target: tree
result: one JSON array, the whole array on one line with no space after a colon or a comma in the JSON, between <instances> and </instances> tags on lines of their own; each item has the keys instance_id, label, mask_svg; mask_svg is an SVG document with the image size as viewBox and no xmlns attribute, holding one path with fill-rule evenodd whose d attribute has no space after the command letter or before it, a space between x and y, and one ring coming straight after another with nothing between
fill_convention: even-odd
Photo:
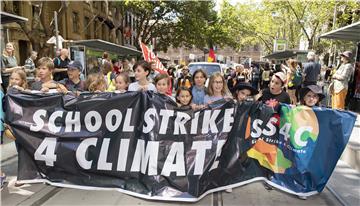
<instances>
[{"instance_id":1,"label":"tree","mask_svg":"<svg viewBox=\"0 0 360 206\"><path fill-rule=\"evenodd\" d=\"M215 44L220 45L230 39L228 38L224 38L223 31L219 23L216 12L213 9L215 5L213 1L129 1L116 2L122 7L122 12L131 11L138 19L136 26L136 43L140 40L147 44L151 43L153 39L157 39L156 51L166 51L169 46L179 47L182 46L202 48Z\"/></svg>"},{"instance_id":2,"label":"tree","mask_svg":"<svg viewBox=\"0 0 360 206\"><path fill-rule=\"evenodd\" d=\"M332 21L335 6L342 5L343 9L349 12L343 12L338 15L337 24L342 24L350 19L357 19L354 12L348 11L358 11L359 3L354 0L350 1L339 2L335 0L323 1L311 1L297 0L277 1L265 0L260 3L241 4L231 5L228 1L224 1L220 9L220 17L224 23L223 25L227 28L234 38L238 40L236 46L239 48L248 45L254 45L259 43L264 46L266 52L271 52L273 43L276 38L283 38L287 40L289 49L297 49L301 39L305 39L309 45L308 49L319 49L324 50L328 43L323 41L319 42L315 40L320 34L333 29L327 25Z\"/></svg>"}]
</instances>

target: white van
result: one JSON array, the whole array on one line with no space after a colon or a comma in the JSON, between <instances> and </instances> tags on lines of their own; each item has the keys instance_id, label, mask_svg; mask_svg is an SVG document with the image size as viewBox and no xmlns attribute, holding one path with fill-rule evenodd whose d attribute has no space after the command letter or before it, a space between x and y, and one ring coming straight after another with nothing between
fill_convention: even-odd
<instances>
[{"instance_id":1,"label":"white van","mask_svg":"<svg viewBox=\"0 0 360 206\"><path fill-rule=\"evenodd\" d=\"M191 74L192 76L196 70L201 69L203 69L207 74L209 78L213 73L218 72L220 72L223 76L223 69L221 65L222 64L217 63L205 62L193 62L188 65L189 71Z\"/></svg>"}]
</instances>

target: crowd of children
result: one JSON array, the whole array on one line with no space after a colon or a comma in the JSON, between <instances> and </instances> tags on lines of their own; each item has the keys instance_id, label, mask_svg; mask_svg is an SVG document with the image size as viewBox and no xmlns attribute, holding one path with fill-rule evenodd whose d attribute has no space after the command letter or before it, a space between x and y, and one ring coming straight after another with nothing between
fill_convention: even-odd
<instances>
[{"instance_id":1,"label":"crowd of children","mask_svg":"<svg viewBox=\"0 0 360 206\"><path fill-rule=\"evenodd\" d=\"M10 92L15 89L22 90L36 90L42 92L50 92L73 93L78 96L80 92L86 91L91 92L109 92L124 93L128 91L153 91L168 96L181 107L189 107L195 110L202 109L215 102L222 99L234 99L239 102L256 100L261 101L268 105L273 106L279 103L284 103L288 104L296 102L294 95L289 95L289 83L292 79L291 74L295 72L296 62L290 62L290 76L280 72L273 74L270 79L268 86L259 92L249 82L238 80L235 85L231 84L231 92L228 87L228 83L222 74L218 73L213 73L209 78L209 86L205 87L205 83L208 78L206 72L201 69L196 70L192 76L188 75L188 70L186 66L182 70L187 77L181 79L186 80L186 83L178 85L175 98L168 94L169 89L172 77L167 73L160 73L150 80L149 77L152 71L151 64L145 61L139 61L134 64L133 68L135 75L135 81L131 83L129 76L127 72L115 72L111 62L105 62L100 68L100 72L88 74L85 81L81 80L80 75L83 69L81 63L77 61L70 61L67 72L69 77L57 82L53 80L54 63L50 58L44 57L38 61L38 67L36 73L36 80L29 88L26 78L26 74L24 70L19 68L13 71L10 76L8 90ZM316 85L311 85L301 89L300 94L300 103L309 106L319 105L319 103L324 96L321 89ZM283 88L287 87L288 92Z\"/></svg>"}]
</instances>

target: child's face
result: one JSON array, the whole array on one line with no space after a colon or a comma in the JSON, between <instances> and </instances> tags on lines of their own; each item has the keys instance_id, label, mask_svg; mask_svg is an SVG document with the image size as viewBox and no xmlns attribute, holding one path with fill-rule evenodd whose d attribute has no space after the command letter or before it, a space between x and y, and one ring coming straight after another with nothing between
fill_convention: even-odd
<instances>
[{"instance_id":1,"label":"child's face","mask_svg":"<svg viewBox=\"0 0 360 206\"><path fill-rule=\"evenodd\" d=\"M138 81L145 80L148 74L148 71L145 71L143 67L142 66L138 66L135 70L135 79Z\"/></svg>"},{"instance_id":2,"label":"child's face","mask_svg":"<svg viewBox=\"0 0 360 206\"><path fill-rule=\"evenodd\" d=\"M304 97L304 101L306 106L312 107L316 105L319 101L319 96L315 93L311 91L309 91Z\"/></svg>"},{"instance_id":3,"label":"child's face","mask_svg":"<svg viewBox=\"0 0 360 206\"><path fill-rule=\"evenodd\" d=\"M39 68L38 72L40 80L44 80L48 78L52 78L51 77L52 72L51 71L48 67L41 65Z\"/></svg>"},{"instance_id":4,"label":"child's face","mask_svg":"<svg viewBox=\"0 0 360 206\"><path fill-rule=\"evenodd\" d=\"M198 86L204 86L205 84L206 79L205 79L204 75L200 72L198 72L194 77L195 85Z\"/></svg>"},{"instance_id":5,"label":"child's face","mask_svg":"<svg viewBox=\"0 0 360 206\"><path fill-rule=\"evenodd\" d=\"M75 80L80 77L80 70L79 70L75 68L68 68L67 72L68 76L69 79L71 80Z\"/></svg>"},{"instance_id":6,"label":"child's face","mask_svg":"<svg viewBox=\"0 0 360 206\"><path fill-rule=\"evenodd\" d=\"M272 76L272 78L270 82L270 92L273 94L277 94L281 92L282 88L282 83L280 79L274 76Z\"/></svg>"},{"instance_id":7,"label":"child's face","mask_svg":"<svg viewBox=\"0 0 360 206\"><path fill-rule=\"evenodd\" d=\"M189 105L190 103L191 97L191 93L190 95L189 91L183 90L181 91L180 92L177 98L181 104L182 105Z\"/></svg>"},{"instance_id":8,"label":"child's face","mask_svg":"<svg viewBox=\"0 0 360 206\"><path fill-rule=\"evenodd\" d=\"M212 81L212 86L211 84L214 93L221 93L224 86L224 83L222 78L220 77L215 77L213 83Z\"/></svg>"},{"instance_id":9,"label":"child's face","mask_svg":"<svg viewBox=\"0 0 360 206\"><path fill-rule=\"evenodd\" d=\"M168 79L166 78L164 79L162 79L157 82L156 85L157 92L161 94L166 94L166 93L168 89Z\"/></svg>"},{"instance_id":10,"label":"child's face","mask_svg":"<svg viewBox=\"0 0 360 206\"><path fill-rule=\"evenodd\" d=\"M125 81L123 76L119 75L120 76L117 76L115 80L116 84L115 85L117 90L126 90L128 86L128 82L127 84L126 81Z\"/></svg>"},{"instance_id":11,"label":"child's face","mask_svg":"<svg viewBox=\"0 0 360 206\"><path fill-rule=\"evenodd\" d=\"M251 95L251 91L247 89L243 89L238 91L237 92L237 99L240 103L240 101L244 101Z\"/></svg>"},{"instance_id":12,"label":"child's face","mask_svg":"<svg viewBox=\"0 0 360 206\"><path fill-rule=\"evenodd\" d=\"M9 84L12 86L16 86L14 85L20 86L21 86L21 85L23 82L19 74L15 73L12 73L10 77Z\"/></svg>"}]
</instances>

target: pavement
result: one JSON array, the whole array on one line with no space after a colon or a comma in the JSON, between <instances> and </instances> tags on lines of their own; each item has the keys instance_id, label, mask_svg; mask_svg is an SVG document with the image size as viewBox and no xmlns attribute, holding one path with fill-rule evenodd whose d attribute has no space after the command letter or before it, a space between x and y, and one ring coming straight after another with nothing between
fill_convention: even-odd
<instances>
[{"instance_id":1,"label":"pavement","mask_svg":"<svg viewBox=\"0 0 360 206\"><path fill-rule=\"evenodd\" d=\"M158 206L169 205L212 205L216 206L225 205L360 205L360 172L348 165L345 161L339 160L337 165L324 190L320 194L309 197L305 200L300 199L296 196L288 194L278 190L265 190L261 182L251 183L242 187L234 188L231 193L219 192L208 195L196 203L168 202L150 201L131 196L115 191L94 191L75 189L54 187L46 184L26 184L19 187L14 186L16 180L17 168L17 154L14 141L4 137L5 143L0 146L1 150L1 168L7 175L7 182L1 193L1 205L154 205ZM355 145L360 144L360 115L359 115L348 145Z\"/></svg>"}]
</instances>

